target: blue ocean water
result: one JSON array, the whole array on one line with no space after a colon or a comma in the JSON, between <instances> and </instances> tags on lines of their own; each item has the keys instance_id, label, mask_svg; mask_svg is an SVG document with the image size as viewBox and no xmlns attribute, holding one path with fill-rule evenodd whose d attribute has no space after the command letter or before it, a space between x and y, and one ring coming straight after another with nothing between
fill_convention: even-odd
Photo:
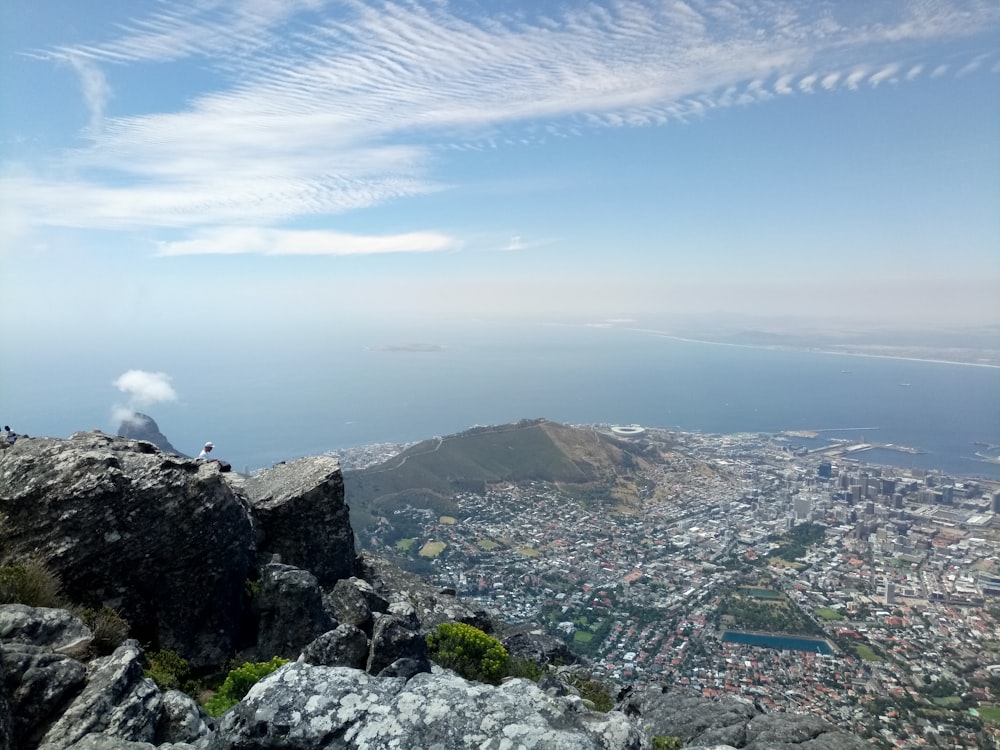
<instances>
[{"instance_id":1,"label":"blue ocean water","mask_svg":"<svg viewBox=\"0 0 1000 750\"><path fill-rule=\"evenodd\" d=\"M1000 465L975 460L974 452L1000 443L1000 369L925 362L722 345L679 340L638 330L572 325L504 325L477 322L433 327L344 328L326 342L290 337L251 348L234 346L210 362L165 359L154 368L170 374L179 400L145 407L177 449L194 455L205 440L215 441L217 454L240 470L260 468L284 460L378 442L409 442L460 431L477 424L499 424L537 416L566 423L635 423L662 428L711 433L877 428L839 435L915 447L926 452L918 455L877 450L863 455L865 461L941 470L958 476L1000 477ZM126 367L112 365L89 370L81 362L67 387L54 367L50 378L26 378L16 383L15 403L23 409L10 417L22 431L58 435L96 427L114 432L109 416L112 404L122 400L110 384ZM408 344L440 346L425 352Z\"/></svg>"}]
</instances>

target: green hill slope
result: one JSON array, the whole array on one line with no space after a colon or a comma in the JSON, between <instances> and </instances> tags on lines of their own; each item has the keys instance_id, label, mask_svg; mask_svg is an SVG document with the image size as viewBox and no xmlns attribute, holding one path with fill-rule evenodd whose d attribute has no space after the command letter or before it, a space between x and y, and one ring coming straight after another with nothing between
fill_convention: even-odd
<instances>
[{"instance_id":1,"label":"green hill slope","mask_svg":"<svg viewBox=\"0 0 1000 750\"><path fill-rule=\"evenodd\" d=\"M357 529L403 505L426 507L444 515L454 511L453 495L462 491L482 492L489 483L502 482L544 481L582 490L609 488L639 465L641 460L632 455L621 441L592 429L571 427L542 420L525 420L514 424L476 428L454 435L425 441L413 446L387 462L361 470L344 472L346 495L352 509L352 521Z\"/></svg>"}]
</instances>

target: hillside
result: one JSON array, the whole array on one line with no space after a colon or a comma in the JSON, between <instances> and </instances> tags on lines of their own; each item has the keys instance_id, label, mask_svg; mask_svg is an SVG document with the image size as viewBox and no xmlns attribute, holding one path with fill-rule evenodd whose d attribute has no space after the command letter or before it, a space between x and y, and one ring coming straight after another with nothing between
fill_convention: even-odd
<instances>
[{"instance_id":1,"label":"hillside","mask_svg":"<svg viewBox=\"0 0 1000 750\"><path fill-rule=\"evenodd\" d=\"M475 428L454 435L423 441L386 462L360 470L344 472L345 488L351 504L354 529L364 528L378 518L406 505L424 507L446 514L455 511L453 496L462 491L482 492L488 484L536 481L552 483L573 494L603 498L616 505L625 504L636 495L633 486L638 473L648 466L641 447L587 427L573 427L543 420L523 420L513 424Z\"/></svg>"}]
</instances>

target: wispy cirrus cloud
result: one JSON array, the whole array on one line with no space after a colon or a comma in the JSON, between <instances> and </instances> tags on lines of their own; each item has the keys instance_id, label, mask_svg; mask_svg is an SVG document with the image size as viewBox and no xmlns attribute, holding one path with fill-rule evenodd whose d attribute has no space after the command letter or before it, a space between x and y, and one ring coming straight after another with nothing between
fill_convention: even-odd
<instances>
[{"instance_id":1,"label":"wispy cirrus cloud","mask_svg":"<svg viewBox=\"0 0 1000 750\"><path fill-rule=\"evenodd\" d=\"M747 5L700 0L663 4L629 0L541 10L534 3L502 13L487 3L473 13L469 4L302 0L173 0L144 17L123 21L115 37L86 44L56 45L34 54L75 65L92 115L89 144L2 182L20 210L42 224L103 228L166 227L196 230L187 248L206 248L199 230L212 225L275 227L304 216L334 215L448 188L436 171L440 151L453 148L488 149L535 138L573 137L592 128L653 126L700 117L711 109L763 103L777 95L791 96L917 79L920 71L974 73L996 57L990 50L960 61L938 62L927 42L971 39L1000 26L1000 6L980 0L925 1L860 8L766 0ZM167 111L105 112L119 69L167 66L191 85L184 104ZM250 245L285 248L280 232ZM161 255L178 254L184 242L161 247ZM211 71L209 79L188 75L192 70Z\"/></svg>"}]
</instances>

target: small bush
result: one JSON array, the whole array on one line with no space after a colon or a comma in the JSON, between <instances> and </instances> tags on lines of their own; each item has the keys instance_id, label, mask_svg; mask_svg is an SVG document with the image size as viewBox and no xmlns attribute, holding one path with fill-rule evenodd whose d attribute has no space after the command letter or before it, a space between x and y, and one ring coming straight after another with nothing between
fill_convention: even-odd
<instances>
[{"instance_id":1,"label":"small bush","mask_svg":"<svg viewBox=\"0 0 1000 750\"><path fill-rule=\"evenodd\" d=\"M536 682L540 679L545 672L541 666L532 660L518 657L510 657L507 672L507 676L519 678L524 678Z\"/></svg>"},{"instance_id":2,"label":"small bush","mask_svg":"<svg viewBox=\"0 0 1000 750\"><path fill-rule=\"evenodd\" d=\"M129 634L130 624L118 611L113 608L105 606L98 610L87 608L74 608L73 612L90 628L93 634L93 651L99 656L111 654L125 641Z\"/></svg>"},{"instance_id":3,"label":"small bush","mask_svg":"<svg viewBox=\"0 0 1000 750\"><path fill-rule=\"evenodd\" d=\"M653 750L680 750L682 746L680 739L676 737L657 735L652 738L652 742Z\"/></svg>"},{"instance_id":4,"label":"small bush","mask_svg":"<svg viewBox=\"0 0 1000 750\"><path fill-rule=\"evenodd\" d=\"M144 670L144 675L154 681L161 690L177 690L187 683L191 672L189 663L175 652L168 650L160 650L147 655L149 667Z\"/></svg>"},{"instance_id":5,"label":"small bush","mask_svg":"<svg viewBox=\"0 0 1000 750\"><path fill-rule=\"evenodd\" d=\"M60 607L65 604L61 593L61 584L57 576L47 568L41 560L31 558L19 563L0 567L0 603L18 603L34 607Z\"/></svg>"},{"instance_id":6,"label":"small bush","mask_svg":"<svg viewBox=\"0 0 1000 750\"><path fill-rule=\"evenodd\" d=\"M569 683L579 691L580 697L591 702L594 706L594 709L601 712L610 712L614 707L615 702L605 686L597 680L580 677L574 677Z\"/></svg>"},{"instance_id":7,"label":"small bush","mask_svg":"<svg viewBox=\"0 0 1000 750\"><path fill-rule=\"evenodd\" d=\"M268 662L245 663L240 667L231 671L216 693L203 705L205 710L210 716L217 717L238 703L247 693L253 685L265 676L273 672L283 665L289 662L287 658L275 657Z\"/></svg>"},{"instance_id":8,"label":"small bush","mask_svg":"<svg viewBox=\"0 0 1000 750\"><path fill-rule=\"evenodd\" d=\"M441 623L436 631L426 637L430 659L442 667L452 669L464 678L493 684L497 684L508 672L509 654L499 641L473 626L462 623Z\"/></svg>"}]
</instances>

